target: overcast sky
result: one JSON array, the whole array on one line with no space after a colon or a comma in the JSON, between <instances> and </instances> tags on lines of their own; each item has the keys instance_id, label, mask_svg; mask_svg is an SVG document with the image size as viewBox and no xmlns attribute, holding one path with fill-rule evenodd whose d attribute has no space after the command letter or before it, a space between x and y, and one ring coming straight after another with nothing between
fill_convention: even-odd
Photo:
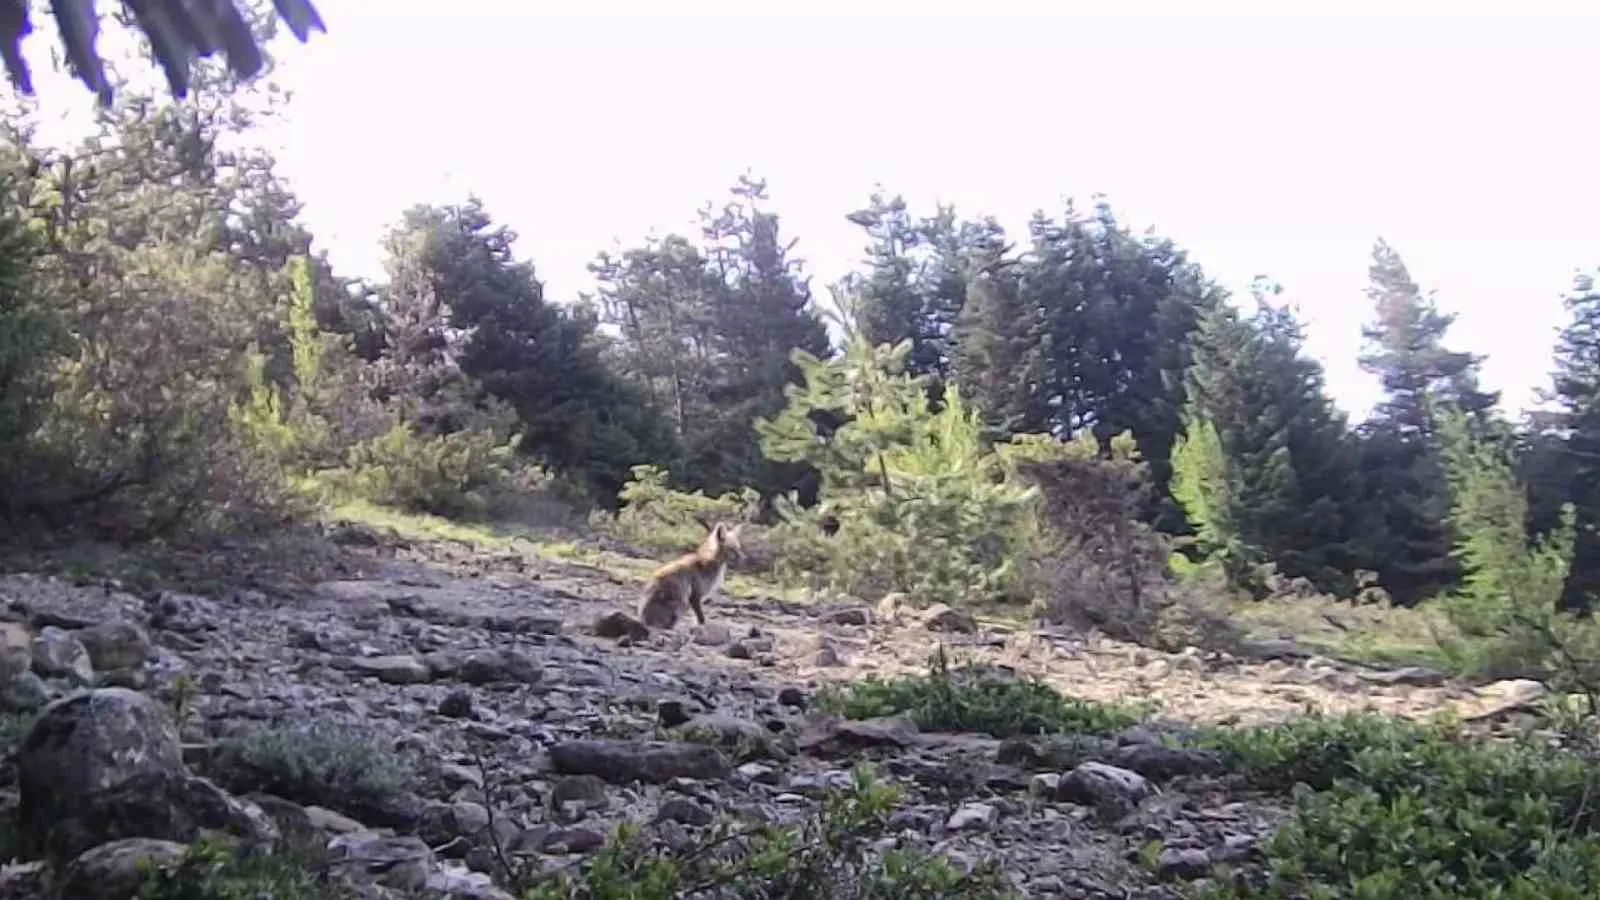
<instances>
[{"instance_id":1,"label":"overcast sky","mask_svg":"<svg viewBox=\"0 0 1600 900\"><path fill-rule=\"evenodd\" d=\"M1126 222L1176 239L1215 277L1240 291L1256 273L1276 278L1309 322L1310 350L1324 362L1340 405L1360 415L1375 398L1375 385L1356 368L1369 247L1380 234L1402 253L1417 280L1459 316L1452 343L1488 355L1484 376L1515 412L1544 384L1563 291L1576 268L1600 264L1600 178L1595 177L1593 38L1599 20L1551 3L1410 3L1318 2L1121 3L1031 2L960 3L814 0L804 3L589 0L583 13L550 13L558 4L508 0L317 0L331 32L282 52L279 80L297 93L287 124L268 138L306 206L307 221L345 273L378 275L377 237L407 204L482 196L495 218L514 227L554 297L568 298L591 285L585 266L598 250L690 225L695 211L748 169L768 179L776 208L821 286L857 264L864 237L843 219L879 182L927 213L941 200L1021 229L1030 211L1104 192Z\"/></svg>"}]
</instances>

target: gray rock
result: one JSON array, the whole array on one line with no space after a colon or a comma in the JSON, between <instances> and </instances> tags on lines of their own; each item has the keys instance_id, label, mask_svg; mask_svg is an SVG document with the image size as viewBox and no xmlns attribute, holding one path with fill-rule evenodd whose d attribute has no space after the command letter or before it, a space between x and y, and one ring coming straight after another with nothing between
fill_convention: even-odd
<instances>
[{"instance_id":1,"label":"gray rock","mask_svg":"<svg viewBox=\"0 0 1600 900\"><path fill-rule=\"evenodd\" d=\"M333 870L343 876L354 880L376 884L402 891L416 891L425 886L434 869L434 855L426 843L416 836L385 837L368 832L337 836L327 844Z\"/></svg>"},{"instance_id":2,"label":"gray rock","mask_svg":"<svg viewBox=\"0 0 1600 900\"><path fill-rule=\"evenodd\" d=\"M43 710L17 750L17 771L20 790L19 825L43 850L67 859L98 843L99 825L81 819L91 800L136 779L175 779L185 774L177 731L160 705L144 695L123 688L105 688L78 694L53 703ZM165 835L122 835L160 837Z\"/></svg>"},{"instance_id":3,"label":"gray rock","mask_svg":"<svg viewBox=\"0 0 1600 900\"><path fill-rule=\"evenodd\" d=\"M34 638L32 644L32 665L34 673L47 678L63 678L75 685L86 686L94 682L95 669L90 656L83 644L69 632L54 626L45 626Z\"/></svg>"},{"instance_id":4,"label":"gray rock","mask_svg":"<svg viewBox=\"0 0 1600 900\"><path fill-rule=\"evenodd\" d=\"M148 634L144 628L135 623L122 620L113 620L78 630L73 634L87 651L95 669L102 671L113 671L140 667L150 658L153 648Z\"/></svg>"},{"instance_id":5,"label":"gray rock","mask_svg":"<svg viewBox=\"0 0 1600 900\"><path fill-rule=\"evenodd\" d=\"M872 613L866 606L853 606L836 609L829 611L822 616L823 621L830 624L850 626L866 626L872 624Z\"/></svg>"},{"instance_id":6,"label":"gray rock","mask_svg":"<svg viewBox=\"0 0 1600 900\"><path fill-rule=\"evenodd\" d=\"M948 831L987 831L998 821L999 815L998 809L990 804L978 803L965 804L949 817L945 826Z\"/></svg>"},{"instance_id":7,"label":"gray rock","mask_svg":"<svg viewBox=\"0 0 1600 900\"><path fill-rule=\"evenodd\" d=\"M550 758L557 771L567 774L590 774L614 784L624 784L636 781L661 784L679 777L706 780L722 780L731 773L731 764L727 757L714 747L703 744L653 741L641 742L602 740L571 740L550 747Z\"/></svg>"},{"instance_id":8,"label":"gray rock","mask_svg":"<svg viewBox=\"0 0 1600 900\"><path fill-rule=\"evenodd\" d=\"M662 801L658 808L656 822L671 821L686 825L701 827L709 825L715 820L712 811L685 797L668 797Z\"/></svg>"},{"instance_id":9,"label":"gray rock","mask_svg":"<svg viewBox=\"0 0 1600 900\"><path fill-rule=\"evenodd\" d=\"M693 639L696 644L715 647L729 644L732 640L732 632L726 624L718 622L707 622L706 624L697 626L693 633Z\"/></svg>"},{"instance_id":10,"label":"gray rock","mask_svg":"<svg viewBox=\"0 0 1600 900\"><path fill-rule=\"evenodd\" d=\"M481 685L496 683L537 684L543 679L543 667L535 660L523 652L503 648L471 650L461 654L452 671L437 665L431 666L440 674L455 677L468 684Z\"/></svg>"},{"instance_id":11,"label":"gray rock","mask_svg":"<svg viewBox=\"0 0 1600 900\"><path fill-rule=\"evenodd\" d=\"M976 633L978 629L976 621L970 614L943 604L935 604L923 612L919 620L924 628L931 631L970 634Z\"/></svg>"},{"instance_id":12,"label":"gray rock","mask_svg":"<svg viewBox=\"0 0 1600 900\"><path fill-rule=\"evenodd\" d=\"M0 685L8 684L16 677L22 673L30 671L33 664L32 641L33 635L25 625L16 622L0 621Z\"/></svg>"},{"instance_id":13,"label":"gray rock","mask_svg":"<svg viewBox=\"0 0 1600 900\"><path fill-rule=\"evenodd\" d=\"M441 702L438 708L439 714L448 718L461 719L472 718L474 714L474 705L471 693L465 690L457 689L450 692Z\"/></svg>"},{"instance_id":14,"label":"gray rock","mask_svg":"<svg viewBox=\"0 0 1600 900\"><path fill-rule=\"evenodd\" d=\"M1144 776L1126 769L1098 762L1085 762L1063 776L1058 786L1057 799L1092 807L1109 816L1119 816L1127 814L1145 798L1155 793L1155 788Z\"/></svg>"},{"instance_id":15,"label":"gray rock","mask_svg":"<svg viewBox=\"0 0 1600 900\"><path fill-rule=\"evenodd\" d=\"M389 655L372 657L353 657L348 660L349 667L358 673L375 677L380 681L387 684L401 685L426 683L432 680L433 672L427 664L416 657L407 655Z\"/></svg>"},{"instance_id":16,"label":"gray rock","mask_svg":"<svg viewBox=\"0 0 1600 900\"><path fill-rule=\"evenodd\" d=\"M87 850L72 860L61 873L60 896L83 900L127 900L137 894L146 877L145 866L163 868L178 865L188 849L183 843L145 838L127 838L103 844Z\"/></svg>"},{"instance_id":17,"label":"gray rock","mask_svg":"<svg viewBox=\"0 0 1600 900\"><path fill-rule=\"evenodd\" d=\"M852 753L863 749L881 747L907 747L917 742L918 728L909 717L901 715L864 720L849 720L834 716L817 717L810 720L796 740L796 745L802 752L819 756L832 756Z\"/></svg>"},{"instance_id":18,"label":"gray rock","mask_svg":"<svg viewBox=\"0 0 1600 900\"><path fill-rule=\"evenodd\" d=\"M593 627L594 634L598 637L608 639L619 639L626 638L635 642L643 641L649 638L649 629L642 622L625 612L614 611L599 616Z\"/></svg>"}]
</instances>

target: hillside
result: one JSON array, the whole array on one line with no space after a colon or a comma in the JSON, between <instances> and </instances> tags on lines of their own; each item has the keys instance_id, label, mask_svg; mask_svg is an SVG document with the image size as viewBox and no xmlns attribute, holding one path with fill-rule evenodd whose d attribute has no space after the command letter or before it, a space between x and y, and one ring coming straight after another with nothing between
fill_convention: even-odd
<instances>
[{"instance_id":1,"label":"hillside","mask_svg":"<svg viewBox=\"0 0 1600 900\"><path fill-rule=\"evenodd\" d=\"M1518 698L1409 671L1370 670L1311 656L1261 660L1191 650L1169 655L1107 640L979 621L958 613L801 604L746 591L712 604L710 625L635 641L596 636L595 622L633 602L642 561L593 544L474 546L346 524L319 538L152 563L109 551L93 564L102 571L138 572L139 588L119 588L89 575L82 550L72 556L80 581L19 572L0 581L9 648L32 648L33 678L8 668L14 704L70 691L91 660L122 658L125 669L93 672L93 683L131 685L177 721L187 767L237 794L247 817L328 846L334 869L366 896L499 896L488 876L507 884L502 857L525 873L569 869L595 854L619 824L632 821L665 845L695 846L723 817L748 824L798 821L814 813L823 790L849 785L851 767L867 763L904 794L886 817L885 840L971 865L991 860L1023 896L1180 898L1218 862L1259 866L1259 845L1288 816L1289 798L1255 786L1209 750L1165 747L1159 739L1203 724L1249 725L1319 713L1371 710L1415 718L1448 708L1485 723L1515 712ZM957 669L1008 682L1036 679L1065 694L1106 704L1073 735L998 737L897 716L856 722L816 711L829 686L928 673L929 658L941 645ZM96 836L183 837L182 795L133 795L90 829ZM88 897L114 897L119 863L88 857L66 870ZM54 770L48 738L23 745L21 777ZM109 754L132 753L150 733L96 726ZM9 868L3 897L29 897L39 868ZM1097 763L1116 767L1115 788L1068 786ZM1156 709L1138 725L1122 705L1147 700ZM19 769L8 766L8 807L16 809ZM72 826L60 821L24 826L55 834Z\"/></svg>"}]
</instances>

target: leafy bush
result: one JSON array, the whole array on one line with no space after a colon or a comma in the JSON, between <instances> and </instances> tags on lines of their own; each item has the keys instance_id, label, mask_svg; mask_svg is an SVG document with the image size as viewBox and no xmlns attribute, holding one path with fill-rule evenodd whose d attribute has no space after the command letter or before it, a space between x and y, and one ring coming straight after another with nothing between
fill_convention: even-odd
<instances>
[{"instance_id":1,"label":"leafy bush","mask_svg":"<svg viewBox=\"0 0 1600 900\"><path fill-rule=\"evenodd\" d=\"M674 850L646 838L641 828L624 825L608 845L588 860L581 873L551 876L534 884L524 895L527 900L672 900L677 897L706 895L797 900L932 900L939 898L985 900L1016 896L991 864L965 874L943 857L912 849L877 850L874 844L890 834L889 821L900 794L890 786L878 783L867 769L856 769L849 789L827 793L816 813L795 827L767 826L743 830L724 824L694 848Z\"/></svg>"},{"instance_id":2,"label":"leafy bush","mask_svg":"<svg viewBox=\"0 0 1600 900\"><path fill-rule=\"evenodd\" d=\"M935 657L928 675L881 679L873 675L859 681L829 686L818 695L817 708L857 720L906 713L925 730L978 732L1000 737L1056 733L1110 734L1139 722L1143 710L1123 706L1094 703L1064 696L1041 682L993 676L978 667L950 668L942 649Z\"/></svg>"},{"instance_id":3,"label":"leafy bush","mask_svg":"<svg viewBox=\"0 0 1600 900\"><path fill-rule=\"evenodd\" d=\"M631 478L619 493L620 507L614 517L596 511L591 520L599 529L610 532L621 539L655 551L674 552L696 546L706 538L708 521L747 521L755 516L759 495L750 487L716 496L706 496L702 491L684 492L669 487L669 473L663 468L652 465L638 465L631 468Z\"/></svg>"},{"instance_id":4,"label":"leafy bush","mask_svg":"<svg viewBox=\"0 0 1600 900\"><path fill-rule=\"evenodd\" d=\"M264 790L301 803L315 804L348 811L382 807L398 795L413 788L418 776L408 757L376 745L374 736L360 729L315 722L307 726L269 728L219 742L208 768L217 781L238 794Z\"/></svg>"},{"instance_id":5,"label":"leafy bush","mask_svg":"<svg viewBox=\"0 0 1600 900\"><path fill-rule=\"evenodd\" d=\"M1258 785L1279 790L1300 783L1291 819L1266 846L1267 870L1261 879L1224 879L1199 893L1206 898L1482 898L1573 898L1594 896L1600 885L1600 840L1593 834L1600 817L1592 803L1600 778L1591 761L1532 739L1497 744L1469 739L1447 724L1410 725L1368 716L1311 718L1273 727L1210 736Z\"/></svg>"}]
</instances>

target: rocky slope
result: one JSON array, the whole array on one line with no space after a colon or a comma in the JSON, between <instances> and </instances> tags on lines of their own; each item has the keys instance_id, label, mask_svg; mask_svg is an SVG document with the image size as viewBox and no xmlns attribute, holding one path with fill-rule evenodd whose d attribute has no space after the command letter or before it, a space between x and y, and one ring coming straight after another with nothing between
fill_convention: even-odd
<instances>
[{"instance_id":1,"label":"rocky slope","mask_svg":"<svg viewBox=\"0 0 1600 900\"><path fill-rule=\"evenodd\" d=\"M1473 691L1421 670L1374 672L1308 656L1287 645L1259 645L1249 660L1195 651L1169 655L1099 640L986 625L949 610L807 606L761 596L731 596L711 605L709 626L643 636L622 616L637 592L637 565L600 565L450 544L416 545L351 528L313 561L259 554L240 573L181 590L158 582L136 592L21 573L0 578L0 673L8 705L22 711L78 691L49 709L17 751L3 790L35 846L65 866L71 897L124 897L131 859L170 856L200 833L216 830L267 843L295 836L329 848L346 875L374 895L505 896L489 883L503 859L546 871L579 864L623 820L650 824L667 842L689 843L718 816L772 823L796 819L858 762L870 761L908 792L894 824L899 839L968 863L994 858L1027 896L1170 898L1217 860L1245 860L1282 815L1274 802L1238 792L1206 753L1165 747L1158 732L1188 723L1249 723L1320 710L1372 709L1411 717L1453 705L1471 719L1517 704L1526 686ZM924 733L904 718L852 724L808 709L819 687L830 681L922 671L940 643L956 658L1039 679L1080 698L1154 701L1168 724L1136 727L1114 737L1067 742ZM35 896L48 868L37 864L7 868L3 896ZM282 734L309 727L294 752L314 759L317 772L284 775Z\"/></svg>"}]
</instances>

